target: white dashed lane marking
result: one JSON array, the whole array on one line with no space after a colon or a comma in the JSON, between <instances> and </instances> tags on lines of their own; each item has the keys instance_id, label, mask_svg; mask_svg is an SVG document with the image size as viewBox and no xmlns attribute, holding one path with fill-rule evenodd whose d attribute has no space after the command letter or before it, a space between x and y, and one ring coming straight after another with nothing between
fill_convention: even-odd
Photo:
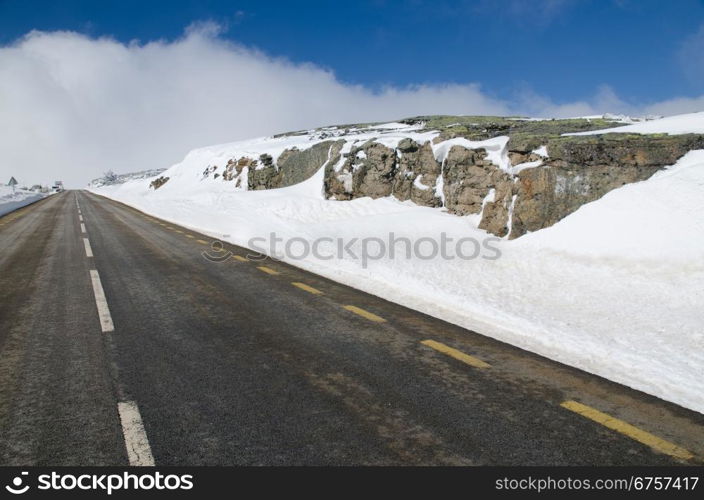
<instances>
[{"instance_id":1,"label":"white dashed lane marking","mask_svg":"<svg viewBox=\"0 0 704 500\"><path fill-rule=\"evenodd\" d=\"M91 246L88 238L83 238L86 255L88 257L93 257L93 254Z\"/></svg>"},{"instance_id":2,"label":"white dashed lane marking","mask_svg":"<svg viewBox=\"0 0 704 500\"><path fill-rule=\"evenodd\" d=\"M130 466L154 466L155 463L138 406L135 401L118 401L117 408L121 424L125 446ZM109 333L115 330L112 318L98 271L93 269L90 274L94 295L102 332ZM94 257L88 237L83 237L84 246L87 257ZM86 229L78 201L76 203L78 209L81 231L85 235Z\"/></svg>"},{"instance_id":3,"label":"white dashed lane marking","mask_svg":"<svg viewBox=\"0 0 704 500\"><path fill-rule=\"evenodd\" d=\"M154 466L155 464L151 449L137 404L133 401L118 402L118 410L130 466Z\"/></svg>"},{"instance_id":4,"label":"white dashed lane marking","mask_svg":"<svg viewBox=\"0 0 704 500\"><path fill-rule=\"evenodd\" d=\"M90 270L91 279L102 331L106 333L114 331L114 326L99 275L97 270Z\"/></svg>"}]
</instances>

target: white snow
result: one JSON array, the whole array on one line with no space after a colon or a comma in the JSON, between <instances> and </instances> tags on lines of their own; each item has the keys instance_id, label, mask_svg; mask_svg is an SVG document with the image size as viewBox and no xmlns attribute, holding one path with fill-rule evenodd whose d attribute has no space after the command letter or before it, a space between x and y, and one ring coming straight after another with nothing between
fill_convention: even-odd
<instances>
[{"instance_id":1,"label":"white snow","mask_svg":"<svg viewBox=\"0 0 704 500\"><path fill-rule=\"evenodd\" d=\"M305 150L321 142L343 138L347 141L341 150L342 155L348 154L353 146L360 146L371 139L394 149L403 138L409 137L422 144L437 137L438 132L414 132L419 126L391 123L373 128L353 128L332 137L321 137L316 130L308 133L274 137L263 137L255 139L205 147L189 152L183 161L173 166L161 174L168 177L170 181L158 191L167 191L182 189L191 192L197 191L209 196L222 192L231 192L235 183L223 182L222 177L214 178L214 173L222 174L228 160L247 157L257 161L262 154L269 154L275 162L284 150L294 148ZM219 167L203 180L203 171L208 167ZM343 155L334 167L335 171L340 171L346 158ZM258 162L257 168L262 168L262 163ZM360 159L364 157L364 152L361 152Z\"/></svg>"},{"instance_id":2,"label":"white snow","mask_svg":"<svg viewBox=\"0 0 704 500\"><path fill-rule=\"evenodd\" d=\"M629 184L608 193L596 202L586 204L569 217L549 228L524 236L515 242L517 246L548 247L556 251L567 252L587 258L619 260L637 260L658 265L669 262L695 261L704 257L704 163L704 150L690 151L673 166L654 174L648 181Z\"/></svg>"},{"instance_id":3,"label":"white snow","mask_svg":"<svg viewBox=\"0 0 704 500\"><path fill-rule=\"evenodd\" d=\"M660 115L648 115L637 117L621 114L605 113L602 117L603 119L611 121L617 121L623 123L634 123L664 118Z\"/></svg>"},{"instance_id":4,"label":"white snow","mask_svg":"<svg viewBox=\"0 0 704 500\"><path fill-rule=\"evenodd\" d=\"M436 181L435 188L435 196L437 196L441 200L443 208L445 205L444 182L444 178L442 172L438 177Z\"/></svg>"},{"instance_id":5,"label":"white snow","mask_svg":"<svg viewBox=\"0 0 704 500\"><path fill-rule=\"evenodd\" d=\"M397 122L391 122L387 123L375 125L371 125L366 128L381 130L387 129L392 130L400 130L407 131L416 130L424 128L425 124L422 122L412 125L405 124Z\"/></svg>"},{"instance_id":6,"label":"white snow","mask_svg":"<svg viewBox=\"0 0 704 500\"><path fill-rule=\"evenodd\" d=\"M523 170L529 168L533 168L539 166L543 164L543 160L537 160L530 162L524 162L511 167L510 166L509 172L514 175L517 174Z\"/></svg>"},{"instance_id":7,"label":"white snow","mask_svg":"<svg viewBox=\"0 0 704 500\"><path fill-rule=\"evenodd\" d=\"M511 241L497 238L477 228L477 216L461 217L389 198L342 201L323 199L324 166L308 181L291 187L266 191L235 190L232 182L200 180L205 166L223 163L247 150L255 159L262 151L272 154L296 143L298 148L315 143L309 136L263 140L195 150L181 163L162 173L172 179L156 192L148 188L148 179L94 189L97 193L114 198L146 212L245 247L254 236L268 239L272 232L285 241L297 237L312 241L322 237L350 239L368 237L389 238L389 233L414 240L431 236L439 241L442 233L451 238L493 238L489 243L502 252L499 259L453 260L389 257L363 262L345 255L326 260L309 256L303 260L287 259L292 264L440 318L704 413L704 393L701 389L701 377L704 372L704 184L704 151L690 152L674 166L643 182L624 186L585 206L551 227ZM504 163L506 137L484 141L447 141L433 146L436 158L443 161L451 144L486 148L499 165ZM389 129L385 139L394 141L417 133ZM356 131L355 138L364 142L379 132ZM335 248L332 244L319 246L323 255ZM434 189L442 191L442 176ZM359 254L361 241L352 247Z\"/></svg>"},{"instance_id":8,"label":"white snow","mask_svg":"<svg viewBox=\"0 0 704 500\"><path fill-rule=\"evenodd\" d=\"M1 216L23 207L41 199L47 196L47 194L40 193L18 189L13 192L12 187L0 185L0 216Z\"/></svg>"},{"instance_id":9,"label":"white snow","mask_svg":"<svg viewBox=\"0 0 704 500\"><path fill-rule=\"evenodd\" d=\"M592 135L608 133L625 133L648 134L662 133L672 135L693 133L700 134L704 134L704 112L692 113L672 116L659 119L644 121L624 126L591 131L584 132L563 134L564 135Z\"/></svg>"},{"instance_id":10,"label":"white snow","mask_svg":"<svg viewBox=\"0 0 704 500\"><path fill-rule=\"evenodd\" d=\"M423 175L421 174L415 178L413 185L418 189L423 190L427 190L431 187L421 183Z\"/></svg>"},{"instance_id":11,"label":"white snow","mask_svg":"<svg viewBox=\"0 0 704 500\"><path fill-rule=\"evenodd\" d=\"M495 188L491 188L488 193L485 197L482 203L482 210L487 203L491 203L495 202Z\"/></svg>"},{"instance_id":12,"label":"white snow","mask_svg":"<svg viewBox=\"0 0 704 500\"><path fill-rule=\"evenodd\" d=\"M546 158L549 156L548 154L546 145L543 145L538 148L532 151L532 153L533 153Z\"/></svg>"},{"instance_id":13,"label":"white snow","mask_svg":"<svg viewBox=\"0 0 704 500\"><path fill-rule=\"evenodd\" d=\"M337 175L338 180L343 183L343 187L346 193L353 193L353 174L350 172L344 172Z\"/></svg>"},{"instance_id":14,"label":"white snow","mask_svg":"<svg viewBox=\"0 0 704 500\"><path fill-rule=\"evenodd\" d=\"M334 172L339 172L345 164L346 159L345 155L350 153L353 143L352 141L347 141L343 146L340 152L340 158L336 164L333 168Z\"/></svg>"},{"instance_id":15,"label":"white snow","mask_svg":"<svg viewBox=\"0 0 704 500\"><path fill-rule=\"evenodd\" d=\"M432 147L436 160L444 164L451 147L457 145L470 149L477 149L482 148L486 150L488 159L495 165L508 172L511 168L507 150L508 136L499 136L488 140L478 141L473 141L460 137L451 139L432 145Z\"/></svg>"}]
</instances>

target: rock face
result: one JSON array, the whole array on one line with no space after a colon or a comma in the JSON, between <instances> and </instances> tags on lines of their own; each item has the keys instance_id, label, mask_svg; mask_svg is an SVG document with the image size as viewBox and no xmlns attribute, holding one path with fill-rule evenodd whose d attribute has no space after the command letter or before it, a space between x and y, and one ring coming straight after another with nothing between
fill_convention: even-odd
<instances>
[{"instance_id":1,"label":"rock face","mask_svg":"<svg viewBox=\"0 0 704 500\"><path fill-rule=\"evenodd\" d=\"M442 199L439 193L439 180L442 173L442 165L435 159L431 145L428 141L421 145L410 139L405 139L399 142L397 149L399 156L397 163L398 167L394 177L392 194L401 201L410 200L420 205L435 207L442 207Z\"/></svg>"},{"instance_id":2,"label":"rock face","mask_svg":"<svg viewBox=\"0 0 704 500\"><path fill-rule=\"evenodd\" d=\"M629 183L645 180L661 168L673 164L689 150L704 148L704 137L699 135L663 136L608 134L601 136L530 136L509 140L507 154L513 166L528 162L541 163L513 174L488 161L485 149L470 149L457 145L451 147L442 166L435 158L429 141L421 145L410 139L403 139L395 149L370 141L346 154L346 159L339 171L330 166L326 171L325 184L327 197L338 200L347 200L367 196L374 198L392 195L401 200L410 200L420 205L434 207L443 206L450 212L458 215L481 214L480 227L497 236L514 238L552 225L585 204L601 197L608 192ZM545 145L547 159L532 151Z\"/></svg>"},{"instance_id":3,"label":"rock face","mask_svg":"<svg viewBox=\"0 0 704 500\"><path fill-rule=\"evenodd\" d=\"M704 148L704 135L659 136L609 134L602 136L576 136L554 138L546 143L549 157L542 166L525 169L518 173L513 193L517 196L512 211L511 238L550 226L576 210L584 204L598 199L608 192L629 183L646 180L663 167L673 164L690 150Z\"/></svg>"},{"instance_id":4,"label":"rock face","mask_svg":"<svg viewBox=\"0 0 704 500\"><path fill-rule=\"evenodd\" d=\"M150 182L150 188L152 188L155 190L159 189L162 186L169 180L169 177L163 176L159 176L159 177Z\"/></svg>"},{"instance_id":5,"label":"rock face","mask_svg":"<svg viewBox=\"0 0 704 500\"><path fill-rule=\"evenodd\" d=\"M436 161L429 142L421 145L410 139L403 139L395 150L371 140L359 147L354 147L346 154L346 159L340 168L335 169L335 164L331 162L326 170L325 181L325 191L327 196L339 200L346 200L367 196L374 198L392 195L401 200L410 200L422 205L435 207L443 205L441 199L436 192L436 185L441 172L441 164Z\"/></svg>"},{"instance_id":6,"label":"rock face","mask_svg":"<svg viewBox=\"0 0 704 500\"><path fill-rule=\"evenodd\" d=\"M299 183L309 178L320 168L325 164L339 161L344 140L320 142L307 149L301 150L294 148L283 151L275 162L270 154L262 154L256 159L246 156L237 159L231 158L220 172L218 165L209 165L203 172L202 179L211 178L230 182L234 181L235 187L242 187L246 184L248 190L260 190L284 187Z\"/></svg>"},{"instance_id":7,"label":"rock face","mask_svg":"<svg viewBox=\"0 0 704 500\"><path fill-rule=\"evenodd\" d=\"M504 182L507 178L506 173L486 159L487 155L485 149L469 149L459 146L453 146L449 151L443 169L445 204L449 211L459 215L476 214L481 212L486 198L490 195L490 190L496 190L497 184Z\"/></svg>"},{"instance_id":8,"label":"rock face","mask_svg":"<svg viewBox=\"0 0 704 500\"><path fill-rule=\"evenodd\" d=\"M326 170L325 181L326 194L330 197L339 200L348 200L354 198L367 196L375 198L391 195L393 188L393 177L396 170L396 151L372 140L359 147L353 147L350 152L346 154L346 159L340 169L335 168L337 164L330 162Z\"/></svg>"},{"instance_id":9,"label":"rock face","mask_svg":"<svg viewBox=\"0 0 704 500\"><path fill-rule=\"evenodd\" d=\"M394 148L373 140L349 144L347 138L330 139L330 131L319 133L322 141L305 150L293 148L283 151L276 160L265 153L255 159L247 157L230 160L220 172L217 166L208 166L202 175L246 185L251 190L269 189L293 185L307 179L325 164L324 189L326 197L337 200L349 200L361 197L375 198L393 196L402 201L409 200L421 206L444 207L448 212L461 216L479 214L479 227L497 236L512 238L550 226L584 205L625 184L645 180L664 167L673 164L691 149L704 149L704 136L695 134L673 136L620 134L565 136L560 134L608 127L619 124L603 120L582 119L527 121L496 117L459 117L437 116L404 120L409 125L422 125L422 130L438 132L432 141L419 142L404 137ZM449 139L484 140L508 134L503 166L489 160L486 150L453 145L440 163L436 158L433 147ZM346 135L350 129L339 127Z\"/></svg>"},{"instance_id":10,"label":"rock face","mask_svg":"<svg viewBox=\"0 0 704 500\"><path fill-rule=\"evenodd\" d=\"M338 160L344 141L324 141L304 150L294 148L283 151L275 163L270 155L260 155L259 164L249 171L248 181L250 190L269 189L290 186L308 179L322 166L327 162L332 163Z\"/></svg>"},{"instance_id":11,"label":"rock face","mask_svg":"<svg viewBox=\"0 0 704 500\"><path fill-rule=\"evenodd\" d=\"M243 157L238 160L230 159L224 169L223 178L224 181L235 181L235 187L242 187L243 177L243 172L248 172L249 168L257 165L257 161L246 157Z\"/></svg>"}]
</instances>

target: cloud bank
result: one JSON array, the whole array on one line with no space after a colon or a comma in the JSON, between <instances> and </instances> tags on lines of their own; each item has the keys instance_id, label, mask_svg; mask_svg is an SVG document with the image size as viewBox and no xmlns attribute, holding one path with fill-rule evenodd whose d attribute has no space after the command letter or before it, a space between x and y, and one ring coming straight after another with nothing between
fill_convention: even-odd
<instances>
[{"instance_id":1,"label":"cloud bank","mask_svg":"<svg viewBox=\"0 0 704 500\"><path fill-rule=\"evenodd\" d=\"M95 39L72 32L32 32L0 52L0 182L13 175L26 184L63 179L68 186L79 187L110 169L119 173L170 166L195 147L328 124L391 120L421 114L524 114L559 117L614 112L678 113L704 108L704 99L680 99L638 108L623 102L606 86L586 101L558 105L546 98L525 92L512 101L495 98L484 92L478 84L419 85L403 88L387 87L377 91L340 82L331 71L309 64L295 64L219 38L217 26L205 23L191 28L179 40L124 44L108 38Z\"/></svg>"}]
</instances>

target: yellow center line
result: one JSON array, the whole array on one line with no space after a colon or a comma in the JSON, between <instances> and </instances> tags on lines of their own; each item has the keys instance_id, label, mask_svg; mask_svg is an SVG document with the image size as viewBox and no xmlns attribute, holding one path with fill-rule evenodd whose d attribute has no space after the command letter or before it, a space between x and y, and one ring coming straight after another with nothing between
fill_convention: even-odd
<instances>
[{"instance_id":1,"label":"yellow center line","mask_svg":"<svg viewBox=\"0 0 704 500\"><path fill-rule=\"evenodd\" d=\"M344 305L343 308L354 313L359 315L367 319L372 321L381 323L387 321L384 319L377 315L365 310L353 305Z\"/></svg>"},{"instance_id":2,"label":"yellow center line","mask_svg":"<svg viewBox=\"0 0 704 500\"><path fill-rule=\"evenodd\" d=\"M199 239L196 240L196 241L201 244L203 244L207 245L208 243L207 241Z\"/></svg>"},{"instance_id":3,"label":"yellow center line","mask_svg":"<svg viewBox=\"0 0 704 500\"><path fill-rule=\"evenodd\" d=\"M292 286L293 285L303 290L313 294L318 295L322 294L324 293L315 288L303 283L299 282L292 282Z\"/></svg>"},{"instance_id":4,"label":"yellow center line","mask_svg":"<svg viewBox=\"0 0 704 500\"><path fill-rule=\"evenodd\" d=\"M273 275L278 275L279 273L280 272L276 271L275 270L265 266L259 266L256 268L268 274Z\"/></svg>"},{"instance_id":5,"label":"yellow center line","mask_svg":"<svg viewBox=\"0 0 704 500\"><path fill-rule=\"evenodd\" d=\"M432 340L423 340L421 343L444 354L477 368L488 368L492 366L480 359L470 355L439 342Z\"/></svg>"},{"instance_id":6,"label":"yellow center line","mask_svg":"<svg viewBox=\"0 0 704 500\"><path fill-rule=\"evenodd\" d=\"M178 229L174 229L172 228L173 231L180 234L184 234L182 233L184 232Z\"/></svg>"},{"instance_id":7,"label":"yellow center line","mask_svg":"<svg viewBox=\"0 0 704 500\"><path fill-rule=\"evenodd\" d=\"M189 234L184 235L188 238L194 239L193 238L195 237Z\"/></svg>"},{"instance_id":8,"label":"yellow center line","mask_svg":"<svg viewBox=\"0 0 704 500\"><path fill-rule=\"evenodd\" d=\"M247 260L245 257L238 255L233 255L233 258L241 262L248 262L248 258Z\"/></svg>"},{"instance_id":9,"label":"yellow center line","mask_svg":"<svg viewBox=\"0 0 704 500\"><path fill-rule=\"evenodd\" d=\"M611 416L588 406L575 401L566 401L560 404L563 407L578 414L650 447L655 450L673 457L686 460L694 458L693 454L687 450L643 430L626 422Z\"/></svg>"}]
</instances>

